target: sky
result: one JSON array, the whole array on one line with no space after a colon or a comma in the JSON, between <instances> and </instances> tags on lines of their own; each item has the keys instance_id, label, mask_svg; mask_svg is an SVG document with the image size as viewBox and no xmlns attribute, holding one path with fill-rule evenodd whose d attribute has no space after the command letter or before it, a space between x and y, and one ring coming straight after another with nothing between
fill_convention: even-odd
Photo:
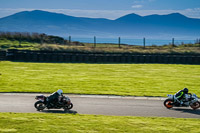
<instances>
[{"instance_id":1,"label":"sky","mask_svg":"<svg viewBox=\"0 0 200 133\"><path fill-rule=\"evenodd\" d=\"M105 18L114 20L120 17L131 13L135 13L139 15L144 16L154 14L161 14L159 15L174 13L180 13L188 17L193 18L199 18L200 20L200 0L0 0L0 18L13 14L18 12L23 11L42 10L51 12L62 13L68 15L79 17L100 18Z\"/></svg>"}]
</instances>

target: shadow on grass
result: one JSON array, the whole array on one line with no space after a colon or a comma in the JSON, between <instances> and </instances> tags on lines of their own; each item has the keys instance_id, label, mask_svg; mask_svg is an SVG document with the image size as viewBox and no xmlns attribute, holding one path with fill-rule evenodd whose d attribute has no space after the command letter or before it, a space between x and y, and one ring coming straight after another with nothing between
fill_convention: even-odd
<instances>
[{"instance_id":1,"label":"shadow on grass","mask_svg":"<svg viewBox=\"0 0 200 133\"><path fill-rule=\"evenodd\" d=\"M173 110L185 113L195 114L196 115L200 115L200 109L195 110L191 109L186 109L180 108L182 109L179 108L175 108L177 109L173 109Z\"/></svg>"},{"instance_id":2,"label":"shadow on grass","mask_svg":"<svg viewBox=\"0 0 200 133\"><path fill-rule=\"evenodd\" d=\"M73 114L77 114L77 111L71 110L65 110L67 111L61 110L44 110L40 112L47 113L60 113L65 114L63 113Z\"/></svg>"}]
</instances>

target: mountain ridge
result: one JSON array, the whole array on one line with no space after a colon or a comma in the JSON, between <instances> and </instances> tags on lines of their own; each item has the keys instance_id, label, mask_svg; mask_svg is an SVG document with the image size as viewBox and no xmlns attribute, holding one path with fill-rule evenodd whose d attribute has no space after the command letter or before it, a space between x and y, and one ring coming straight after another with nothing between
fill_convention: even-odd
<instances>
[{"instance_id":1,"label":"mountain ridge","mask_svg":"<svg viewBox=\"0 0 200 133\"><path fill-rule=\"evenodd\" d=\"M194 36L195 37L200 36L199 29L200 31L200 19L189 18L179 13L173 13L165 15L159 15L155 14L146 16L141 16L134 13L128 14L113 20L102 18L98 18L76 17L59 13L54 13L45 11L37 10L32 11L25 11L16 13L12 15L6 17L0 18L0 31L8 31L31 32L35 32L44 33L63 36L69 35L76 36L126 36L139 37L174 37L178 36L182 37L186 36L190 37Z\"/></svg>"}]
</instances>

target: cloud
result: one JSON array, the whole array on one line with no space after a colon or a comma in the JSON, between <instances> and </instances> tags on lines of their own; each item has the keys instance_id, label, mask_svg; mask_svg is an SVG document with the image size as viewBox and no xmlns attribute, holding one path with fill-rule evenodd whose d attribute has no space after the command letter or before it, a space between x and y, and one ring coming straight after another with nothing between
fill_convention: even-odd
<instances>
[{"instance_id":1,"label":"cloud","mask_svg":"<svg viewBox=\"0 0 200 133\"><path fill-rule=\"evenodd\" d=\"M144 6L142 5L133 5L132 8L142 8Z\"/></svg>"},{"instance_id":2,"label":"cloud","mask_svg":"<svg viewBox=\"0 0 200 133\"><path fill-rule=\"evenodd\" d=\"M193 9L187 9L180 12L181 13L187 16L189 16L195 18L200 18L200 8L195 8Z\"/></svg>"}]
</instances>

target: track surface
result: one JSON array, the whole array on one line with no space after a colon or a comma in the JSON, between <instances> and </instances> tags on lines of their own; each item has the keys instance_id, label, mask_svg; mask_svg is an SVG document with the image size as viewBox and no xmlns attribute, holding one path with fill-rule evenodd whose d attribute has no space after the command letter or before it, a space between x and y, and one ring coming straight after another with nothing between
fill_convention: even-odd
<instances>
[{"instance_id":1,"label":"track surface","mask_svg":"<svg viewBox=\"0 0 200 133\"><path fill-rule=\"evenodd\" d=\"M163 100L165 99L159 98L150 98L126 97L119 97L111 96L113 97L103 96L95 96L73 95L68 95L72 101L74 105L74 106L71 111L65 112L62 110L64 109L56 110L52 110L54 109L49 110L45 109L44 111L40 112L36 111L36 110L33 105L37 101L34 99L37 94L19 94L1 93L0 96L0 112L10 112L31 113L71 113L88 114L105 115L128 116L152 116L165 117L188 118L200 118L200 109L196 110L192 110L191 108L180 108L166 109L163 105Z\"/></svg>"}]
</instances>

